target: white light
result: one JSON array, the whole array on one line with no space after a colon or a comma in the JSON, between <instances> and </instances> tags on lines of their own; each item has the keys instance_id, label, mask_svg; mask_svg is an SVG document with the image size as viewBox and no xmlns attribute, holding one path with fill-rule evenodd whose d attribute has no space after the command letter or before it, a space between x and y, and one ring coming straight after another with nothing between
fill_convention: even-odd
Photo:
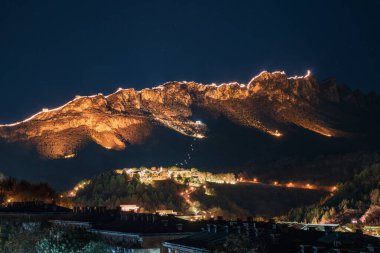
<instances>
[{"instance_id":1,"label":"white light","mask_svg":"<svg viewBox=\"0 0 380 253\"><path fill-rule=\"evenodd\" d=\"M73 154L69 154L64 156L65 159L69 159L75 157L75 156L74 152Z\"/></svg>"}]
</instances>

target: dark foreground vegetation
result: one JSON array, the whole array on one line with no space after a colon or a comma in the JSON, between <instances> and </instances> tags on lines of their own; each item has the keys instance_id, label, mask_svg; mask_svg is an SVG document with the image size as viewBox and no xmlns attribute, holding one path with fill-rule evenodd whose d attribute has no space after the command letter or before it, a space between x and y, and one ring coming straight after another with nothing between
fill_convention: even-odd
<instances>
[{"instance_id":1,"label":"dark foreground vegetation","mask_svg":"<svg viewBox=\"0 0 380 253\"><path fill-rule=\"evenodd\" d=\"M36 184L28 182L24 180L19 180L12 178L7 178L1 174L0 179L0 203L13 202L35 201L50 202L55 202L58 198L58 194L48 184L44 183L40 183Z\"/></svg>"},{"instance_id":2,"label":"dark foreground vegetation","mask_svg":"<svg viewBox=\"0 0 380 253\"><path fill-rule=\"evenodd\" d=\"M111 241L106 241L82 229L76 228L68 228L56 227L45 221L31 221L27 219L1 219L0 224L1 235L0 242L0 252L9 253L51 253L55 252L70 253L92 253L123 252L121 247L113 245Z\"/></svg>"}]
</instances>

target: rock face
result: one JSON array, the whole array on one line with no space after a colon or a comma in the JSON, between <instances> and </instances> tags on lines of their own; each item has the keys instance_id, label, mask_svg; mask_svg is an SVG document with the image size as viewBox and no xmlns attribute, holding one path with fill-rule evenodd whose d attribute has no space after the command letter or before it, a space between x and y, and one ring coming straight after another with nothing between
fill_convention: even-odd
<instances>
[{"instance_id":1,"label":"rock face","mask_svg":"<svg viewBox=\"0 0 380 253\"><path fill-rule=\"evenodd\" d=\"M162 126L193 138L202 138L207 137L207 126L194 117L194 110L202 110L212 117L222 116L240 125L256 129L275 138L279 138L286 134L286 126L295 125L327 137L349 137L351 133L346 131L339 120L345 117L344 113L337 109L343 102L352 103L356 96L352 92L342 91L336 86L335 82L327 82L320 86L310 73L300 77L287 77L284 72L262 72L247 84L229 83L204 85L193 82L170 82L153 88L137 91L133 89L119 89L114 93L107 96L100 94L92 96L77 97L61 107L50 110L46 109L21 122L0 126L0 138L7 142L23 142L36 148L42 156L49 158L73 157L78 149L87 142L94 142L105 148L117 150L123 149L127 146L142 143L151 136L153 127Z\"/></svg>"}]
</instances>

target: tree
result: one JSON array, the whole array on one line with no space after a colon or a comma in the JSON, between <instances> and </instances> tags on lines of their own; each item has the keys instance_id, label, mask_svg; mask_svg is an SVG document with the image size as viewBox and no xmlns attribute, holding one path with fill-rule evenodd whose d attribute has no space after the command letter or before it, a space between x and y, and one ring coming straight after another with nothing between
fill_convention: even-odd
<instances>
[{"instance_id":1,"label":"tree","mask_svg":"<svg viewBox=\"0 0 380 253\"><path fill-rule=\"evenodd\" d=\"M330 217L334 217L336 215L336 211L334 207L331 207L329 211L329 213Z\"/></svg>"},{"instance_id":2,"label":"tree","mask_svg":"<svg viewBox=\"0 0 380 253\"><path fill-rule=\"evenodd\" d=\"M342 211L344 211L348 209L348 207L349 201L347 199L343 199L341 203L339 205L339 209Z\"/></svg>"},{"instance_id":3,"label":"tree","mask_svg":"<svg viewBox=\"0 0 380 253\"><path fill-rule=\"evenodd\" d=\"M322 215L321 220L321 222L324 223L328 221L329 221L330 217L330 215L328 211L327 211Z\"/></svg>"},{"instance_id":4,"label":"tree","mask_svg":"<svg viewBox=\"0 0 380 253\"><path fill-rule=\"evenodd\" d=\"M371 191L370 196L371 204L376 205L378 205L380 202L380 191L379 189L375 189Z\"/></svg>"}]
</instances>

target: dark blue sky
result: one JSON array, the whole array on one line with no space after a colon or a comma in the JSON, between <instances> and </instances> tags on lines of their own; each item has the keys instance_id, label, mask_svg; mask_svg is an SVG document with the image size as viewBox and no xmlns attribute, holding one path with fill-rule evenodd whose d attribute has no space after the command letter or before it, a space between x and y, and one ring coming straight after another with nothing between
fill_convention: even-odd
<instances>
[{"instance_id":1,"label":"dark blue sky","mask_svg":"<svg viewBox=\"0 0 380 253\"><path fill-rule=\"evenodd\" d=\"M204 83L230 81L246 82L262 70L284 70L290 75L303 75L308 68L320 79L335 76L338 81L356 89L380 91L380 1L331 1L226 1L222 0L212 1L201 0L197 1L115 1L47 1L1 0L0 6L0 81L2 96L0 103L0 123L7 123L25 118L44 107L52 108L66 102L77 94L84 95L113 92L117 87L149 87L171 80L192 80Z\"/></svg>"}]
</instances>

